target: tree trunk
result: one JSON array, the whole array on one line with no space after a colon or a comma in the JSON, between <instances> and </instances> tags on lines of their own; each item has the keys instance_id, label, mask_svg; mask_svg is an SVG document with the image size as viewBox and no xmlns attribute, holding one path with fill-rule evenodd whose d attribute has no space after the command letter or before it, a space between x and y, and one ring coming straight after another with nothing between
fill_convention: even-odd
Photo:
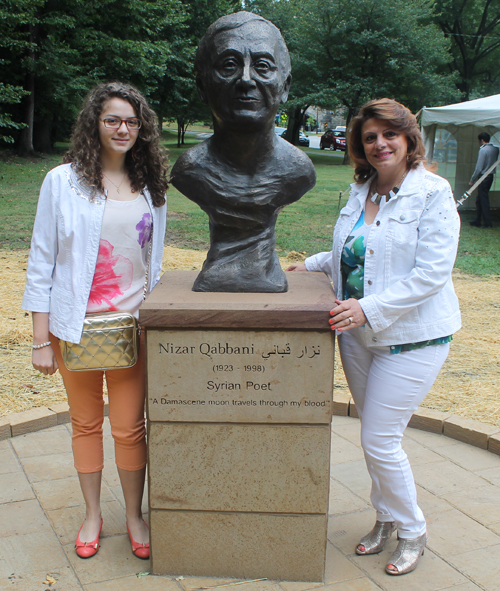
<instances>
[{"instance_id":1,"label":"tree trunk","mask_svg":"<svg viewBox=\"0 0 500 591\"><path fill-rule=\"evenodd\" d=\"M466 67L464 73L462 80L457 85L458 89L462 92L461 100L464 102L470 100L471 82L471 76L469 76L469 68Z\"/></svg>"},{"instance_id":2,"label":"tree trunk","mask_svg":"<svg viewBox=\"0 0 500 591\"><path fill-rule=\"evenodd\" d=\"M30 66L29 71L25 78L25 83L24 87L30 94L23 97L22 102L24 115L23 119L27 126L21 130L18 142L18 155L25 157L35 154L33 143L34 111L35 107L35 81L36 77L35 68L35 54L34 49L30 49L28 55ZM34 43L35 31L35 27L29 24L29 37L30 43Z\"/></svg>"},{"instance_id":3,"label":"tree trunk","mask_svg":"<svg viewBox=\"0 0 500 591\"><path fill-rule=\"evenodd\" d=\"M52 130L53 124L53 120L51 116L47 116L42 119L42 121L35 126L34 143L35 149L39 152L51 154L53 151Z\"/></svg>"},{"instance_id":4,"label":"tree trunk","mask_svg":"<svg viewBox=\"0 0 500 591\"><path fill-rule=\"evenodd\" d=\"M24 88L30 92L30 94L23 97L23 109L24 113L23 122L27 124L27 127L25 127L20 131L18 143L18 155L24 157L32 155L35 153L33 143L34 110L35 102L34 97L35 73L31 73L26 76L26 82Z\"/></svg>"},{"instance_id":5,"label":"tree trunk","mask_svg":"<svg viewBox=\"0 0 500 591\"><path fill-rule=\"evenodd\" d=\"M184 146L184 138L186 130L188 123L182 118L176 118L178 130L177 133L178 140L177 141L177 147L180 148L183 144Z\"/></svg>"},{"instance_id":6,"label":"tree trunk","mask_svg":"<svg viewBox=\"0 0 500 591\"><path fill-rule=\"evenodd\" d=\"M350 123L353 118L357 113L359 109L351 107L348 107L348 111L346 123L346 129L348 129ZM346 149L344 155L343 164L345 165L349 165L350 163L350 158L348 148L348 143L346 138Z\"/></svg>"},{"instance_id":7,"label":"tree trunk","mask_svg":"<svg viewBox=\"0 0 500 591\"><path fill-rule=\"evenodd\" d=\"M302 114L300 106L299 107L291 108L288 112L288 126L286 131L284 135L284 139L285 139L294 145L298 144L299 131L302 118Z\"/></svg>"},{"instance_id":8,"label":"tree trunk","mask_svg":"<svg viewBox=\"0 0 500 591\"><path fill-rule=\"evenodd\" d=\"M178 121L177 119L177 128L178 126L177 133L177 148L179 148L181 147L182 135L182 124L179 119Z\"/></svg>"}]
</instances>

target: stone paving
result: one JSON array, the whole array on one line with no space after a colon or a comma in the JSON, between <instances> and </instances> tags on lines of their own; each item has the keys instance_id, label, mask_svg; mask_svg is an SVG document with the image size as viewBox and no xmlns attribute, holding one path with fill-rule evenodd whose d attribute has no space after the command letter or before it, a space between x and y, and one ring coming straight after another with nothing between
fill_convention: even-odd
<instances>
[{"instance_id":1,"label":"stone paving","mask_svg":"<svg viewBox=\"0 0 500 591\"><path fill-rule=\"evenodd\" d=\"M102 506L104 523L99 554L88 560L79 559L74 552L74 539L84 517L84 506L72 460L70 433L71 425L62 425L0 441L0 534L2 538L0 556L0 590L31 591L134 591L138 590L187 591L214 588L231 591L304 591L308 589L335 591L436 591L440 590L469 591L477 590L496 591L500 590L500 456L443 436L413 429L407 429L404 446L410 458L418 486L420 504L428 521L429 543L416 571L401 577L392 577L384 573L384 566L397 543L395 536L380 555L360 557L354 553L355 544L373 525L374 515L369 503L370 484L359 442L359 422L356 418L333 416L333 432L329 527L325 584L263 581L245 582L184 576L160 577L148 575L149 561L141 561L132 555L125 525L123 499L113 459L114 454L108 419L105 423L105 468L103 473Z\"/></svg>"}]
</instances>

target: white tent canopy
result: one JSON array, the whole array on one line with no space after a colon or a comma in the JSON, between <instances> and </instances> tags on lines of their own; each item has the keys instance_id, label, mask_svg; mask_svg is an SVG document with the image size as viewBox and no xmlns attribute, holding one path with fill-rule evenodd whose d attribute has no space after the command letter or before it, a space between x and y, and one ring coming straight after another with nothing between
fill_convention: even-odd
<instances>
[{"instance_id":1,"label":"white tent canopy","mask_svg":"<svg viewBox=\"0 0 500 591\"><path fill-rule=\"evenodd\" d=\"M491 126L500 131L500 94L492 96L461 103L440 107L428 108L424 108L422 114L422 125L424 128L434 124L444 127L448 125L458 126L473 125L480 127L486 127Z\"/></svg>"},{"instance_id":2,"label":"white tent canopy","mask_svg":"<svg viewBox=\"0 0 500 591\"><path fill-rule=\"evenodd\" d=\"M456 170L454 188L455 198L459 199L469 186L469 180L476 163L479 146L477 136L482 131L488 132L492 137L492 143L499 144L500 140L500 94L492 96L451 105L423 109L421 122L427 158L433 159L436 130L440 128L447 130L455 139L457 143ZM500 191L492 191L490 195L491 206L500 206ZM474 207L473 198L470 203L466 203L468 207Z\"/></svg>"}]
</instances>

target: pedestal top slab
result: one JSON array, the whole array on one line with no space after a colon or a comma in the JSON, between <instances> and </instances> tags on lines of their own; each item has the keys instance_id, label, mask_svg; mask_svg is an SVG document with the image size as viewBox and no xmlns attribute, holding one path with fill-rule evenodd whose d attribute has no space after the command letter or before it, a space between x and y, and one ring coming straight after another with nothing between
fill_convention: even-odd
<instances>
[{"instance_id":1,"label":"pedestal top slab","mask_svg":"<svg viewBox=\"0 0 500 591\"><path fill-rule=\"evenodd\" d=\"M289 291L285 293L256 293L192 292L192 285L199 272L183 271L167 271L140 309L140 324L146 327L177 328L241 328L330 330L328 323L330 310L335 306L335 293L326 275L318 272L296 272L288 273Z\"/></svg>"}]
</instances>

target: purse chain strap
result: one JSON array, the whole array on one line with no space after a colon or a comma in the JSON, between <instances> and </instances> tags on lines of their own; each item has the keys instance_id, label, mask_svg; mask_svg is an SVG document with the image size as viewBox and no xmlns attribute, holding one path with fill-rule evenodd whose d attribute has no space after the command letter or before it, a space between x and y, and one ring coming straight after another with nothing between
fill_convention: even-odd
<instances>
[{"instance_id":1,"label":"purse chain strap","mask_svg":"<svg viewBox=\"0 0 500 591\"><path fill-rule=\"evenodd\" d=\"M149 281L149 275L151 263L152 248L153 240L154 224L153 226L153 222L151 226L151 230L150 241L148 251L148 258L145 275L144 291L143 296L143 301L147 298L147 289ZM139 337L142 332L142 328L140 324L138 324L138 331Z\"/></svg>"},{"instance_id":2,"label":"purse chain strap","mask_svg":"<svg viewBox=\"0 0 500 591\"><path fill-rule=\"evenodd\" d=\"M143 298L143 302L146 298L147 294L147 289L149 281L149 277L151 262L152 248L154 227L152 222L151 226L151 230L150 241L148 251L148 258L145 275L145 280Z\"/></svg>"}]
</instances>

